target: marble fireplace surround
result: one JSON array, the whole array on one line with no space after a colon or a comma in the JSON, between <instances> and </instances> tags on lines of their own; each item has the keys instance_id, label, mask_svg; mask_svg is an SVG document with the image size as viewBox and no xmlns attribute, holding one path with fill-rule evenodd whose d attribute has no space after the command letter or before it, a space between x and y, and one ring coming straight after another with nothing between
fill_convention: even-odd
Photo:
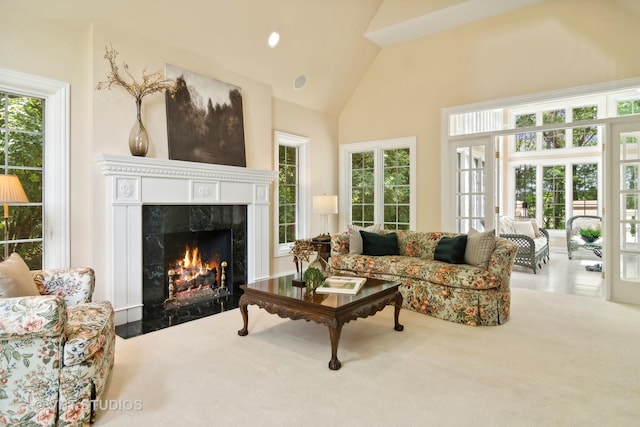
<instances>
[{"instance_id":1,"label":"marble fireplace surround","mask_svg":"<svg viewBox=\"0 0 640 427\"><path fill-rule=\"evenodd\" d=\"M247 281L253 281L269 277L270 243L270 186L277 176L277 172L231 166L105 154L98 154L95 159L105 178L106 207L106 276L107 298L113 303L116 314L116 326L142 319L143 256L142 251L142 206L146 204L161 205L247 205Z\"/></svg>"}]
</instances>

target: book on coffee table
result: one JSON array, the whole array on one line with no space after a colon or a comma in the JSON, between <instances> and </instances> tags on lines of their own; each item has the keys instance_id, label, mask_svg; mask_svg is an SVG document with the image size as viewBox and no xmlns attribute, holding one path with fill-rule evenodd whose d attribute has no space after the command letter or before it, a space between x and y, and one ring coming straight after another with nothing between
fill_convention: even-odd
<instances>
[{"instance_id":1,"label":"book on coffee table","mask_svg":"<svg viewBox=\"0 0 640 427\"><path fill-rule=\"evenodd\" d=\"M350 277L332 276L324 280L323 284L316 289L315 292L323 294L327 294L334 293L354 295L358 293L361 288L365 283L367 279L358 277Z\"/></svg>"}]
</instances>

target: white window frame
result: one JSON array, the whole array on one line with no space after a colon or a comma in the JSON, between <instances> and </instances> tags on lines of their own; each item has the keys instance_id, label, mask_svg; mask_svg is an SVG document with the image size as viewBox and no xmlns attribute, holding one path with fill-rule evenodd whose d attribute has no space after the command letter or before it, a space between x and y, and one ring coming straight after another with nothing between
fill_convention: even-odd
<instances>
[{"instance_id":1,"label":"white window frame","mask_svg":"<svg viewBox=\"0 0 640 427\"><path fill-rule=\"evenodd\" d=\"M69 98L70 88L68 83L58 81L0 68L0 90L15 94L44 99L44 111L43 184L43 268L68 268L70 264L70 220L69 197L69 125L70 121Z\"/></svg>"},{"instance_id":2,"label":"white window frame","mask_svg":"<svg viewBox=\"0 0 640 427\"><path fill-rule=\"evenodd\" d=\"M309 234L310 227L309 223L310 199L309 188L310 188L308 147L310 138L279 131L274 131L274 169L277 173L279 169L279 149L280 145L297 147L297 204L296 239L306 238ZM293 243L279 244L279 183L276 183L274 190L274 257L290 256L290 251Z\"/></svg>"},{"instance_id":3,"label":"white window frame","mask_svg":"<svg viewBox=\"0 0 640 427\"><path fill-rule=\"evenodd\" d=\"M513 139L517 133L530 132L524 128L515 128L515 115L536 114L536 126L541 127L545 127L542 123L542 116L543 112L558 110L564 110L566 114L566 120L564 124L560 123L548 125L546 127L554 127L567 130L566 139L566 148L547 150L542 149L543 140L541 131L536 131L536 151L520 152L515 151L515 145L511 143L507 144L507 153L510 159L522 157L526 158L542 156L551 157L562 155L574 156L575 155L589 154L594 152L598 153L601 149L601 145L604 137L601 127L598 127L598 146L576 147L573 145L572 130L575 123L573 120L573 109L595 105L598 111L596 120L605 117L609 114L607 101L605 97L600 96L598 97L585 97L577 99L569 99L561 102L557 101L546 103L538 103L532 106L512 108L505 108L505 112L507 125L507 129L512 129L517 131L506 137ZM521 129L525 129L521 132L516 132ZM615 110L615 104L613 106Z\"/></svg>"},{"instance_id":4,"label":"white window frame","mask_svg":"<svg viewBox=\"0 0 640 427\"><path fill-rule=\"evenodd\" d=\"M374 203L374 223L379 224L383 223L384 213L383 169L382 152L386 150L408 148L410 152L410 223L409 227L412 231L416 229L416 157L416 136L368 141L340 145L340 171L339 184L340 188L339 205L342 213L339 217L339 228L344 231L351 222L351 202L352 198L351 191L351 154L355 153L373 151L375 168L374 184L376 189Z\"/></svg>"}]
</instances>

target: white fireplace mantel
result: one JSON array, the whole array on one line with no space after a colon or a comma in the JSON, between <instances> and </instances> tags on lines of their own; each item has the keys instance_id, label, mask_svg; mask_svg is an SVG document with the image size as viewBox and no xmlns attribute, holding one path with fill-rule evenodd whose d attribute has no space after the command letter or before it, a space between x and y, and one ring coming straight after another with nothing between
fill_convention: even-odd
<instances>
[{"instance_id":1,"label":"white fireplace mantel","mask_svg":"<svg viewBox=\"0 0 640 427\"><path fill-rule=\"evenodd\" d=\"M249 281L258 280L269 276L270 243L269 218L271 210L269 200L270 186L277 176L276 172L231 166L170 160L99 154L96 161L106 179L106 275L107 297L113 303L116 314L116 324L122 324L142 319L142 293L143 270L142 245L142 208L143 204L192 205L247 205L247 277Z\"/></svg>"}]
</instances>

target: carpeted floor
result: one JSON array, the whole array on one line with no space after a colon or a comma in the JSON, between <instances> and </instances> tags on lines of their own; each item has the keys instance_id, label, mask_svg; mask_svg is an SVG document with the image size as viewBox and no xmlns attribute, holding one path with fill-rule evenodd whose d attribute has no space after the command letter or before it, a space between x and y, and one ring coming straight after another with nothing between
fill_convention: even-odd
<instances>
[{"instance_id":1,"label":"carpeted floor","mask_svg":"<svg viewBox=\"0 0 640 427\"><path fill-rule=\"evenodd\" d=\"M330 346L327 327L310 322L282 319L250 305L248 337L236 335L243 324L238 309L126 340L119 338L116 344L116 363L95 426L534 426L637 426L640 418L640 306L621 305L594 298L512 289L512 320L498 327L468 327L402 310L400 320L405 326L404 332L394 332L391 306L372 317L351 322L344 326L337 357L344 363L339 371L329 371Z\"/></svg>"}]
</instances>

